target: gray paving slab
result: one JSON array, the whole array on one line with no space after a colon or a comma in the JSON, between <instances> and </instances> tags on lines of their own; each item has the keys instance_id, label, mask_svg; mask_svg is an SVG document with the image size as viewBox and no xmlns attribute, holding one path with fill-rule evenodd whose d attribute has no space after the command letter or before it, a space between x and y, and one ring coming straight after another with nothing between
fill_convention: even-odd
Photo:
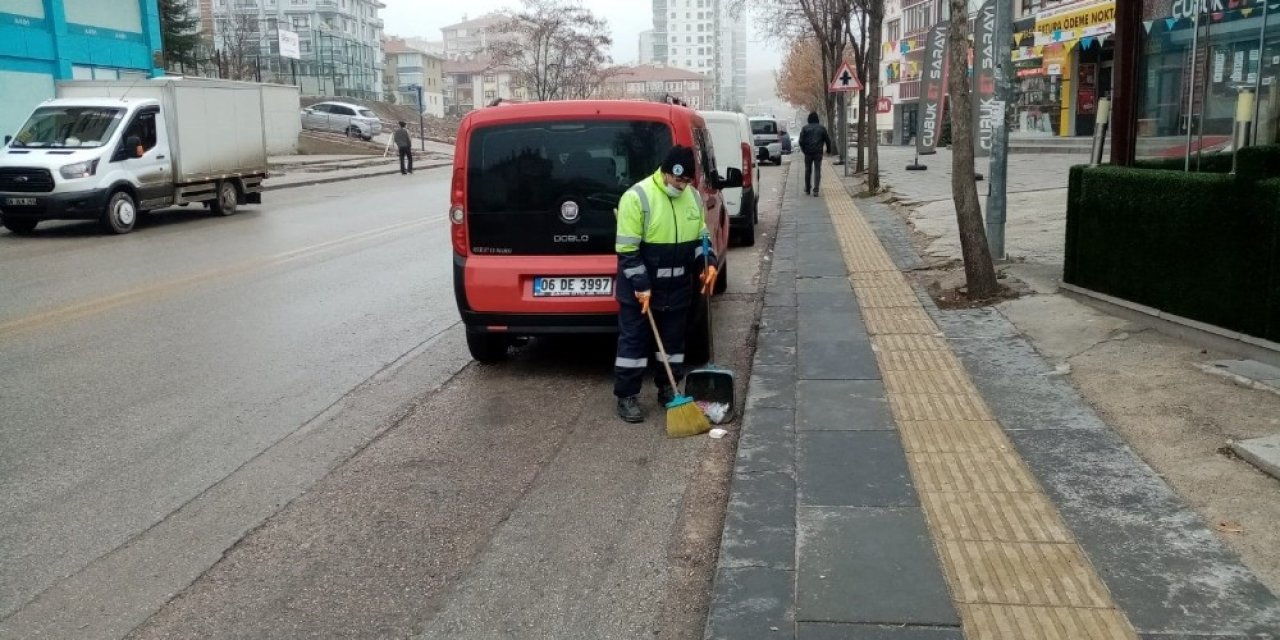
<instances>
[{"instance_id":1,"label":"gray paving slab","mask_svg":"<svg viewBox=\"0 0 1280 640\"><path fill-rule=\"evenodd\" d=\"M1280 394L1280 367L1276 367L1253 360L1243 359L1214 360L1196 365L1206 372L1228 378L1248 386L1273 393Z\"/></svg>"},{"instance_id":2,"label":"gray paving slab","mask_svg":"<svg viewBox=\"0 0 1280 640\"><path fill-rule=\"evenodd\" d=\"M838 312L860 316L860 311L851 287L847 289L831 292L797 292L797 301L801 313L826 312Z\"/></svg>"},{"instance_id":3,"label":"gray paving slab","mask_svg":"<svg viewBox=\"0 0 1280 640\"><path fill-rule=\"evenodd\" d=\"M1232 450L1238 455L1268 475L1280 479L1280 433L1269 437L1255 438L1231 443Z\"/></svg>"},{"instance_id":4,"label":"gray paving slab","mask_svg":"<svg viewBox=\"0 0 1280 640\"><path fill-rule=\"evenodd\" d=\"M852 380L876 380L882 378L869 339L853 340L808 340L801 337L797 349L798 374L801 379Z\"/></svg>"},{"instance_id":5,"label":"gray paving slab","mask_svg":"<svg viewBox=\"0 0 1280 640\"><path fill-rule=\"evenodd\" d=\"M813 254L809 254L802 251L797 259L798 273L800 277L846 277L848 273L847 268L841 256L834 252L825 252Z\"/></svg>"},{"instance_id":6,"label":"gray paving slab","mask_svg":"<svg viewBox=\"0 0 1280 640\"><path fill-rule=\"evenodd\" d=\"M795 365L797 361L797 333L777 331L758 334L755 362L762 365Z\"/></svg>"},{"instance_id":7,"label":"gray paving slab","mask_svg":"<svg viewBox=\"0 0 1280 640\"><path fill-rule=\"evenodd\" d=\"M782 331L787 332L797 331L798 325L797 308L791 307L774 306L776 307L765 307L762 311L760 320L759 331L763 333L776 332Z\"/></svg>"},{"instance_id":8,"label":"gray paving slab","mask_svg":"<svg viewBox=\"0 0 1280 640\"><path fill-rule=\"evenodd\" d=\"M888 404L883 383L878 380L798 380L797 385L797 409L795 419L797 431L891 431L896 429Z\"/></svg>"},{"instance_id":9,"label":"gray paving slab","mask_svg":"<svg viewBox=\"0 0 1280 640\"><path fill-rule=\"evenodd\" d=\"M794 290L785 290L781 291L767 291L764 297L764 307L775 307L779 306L786 307L795 307L797 304L796 294Z\"/></svg>"},{"instance_id":10,"label":"gray paving slab","mask_svg":"<svg viewBox=\"0 0 1280 640\"><path fill-rule=\"evenodd\" d=\"M794 572L760 567L736 568L719 568L715 579L705 636L709 640L739 640L757 638L781 639L794 638Z\"/></svg>"},{"instance_id":11,"label":"gray paving slab","mask_svg":"<svg viewBox=\"0 0 1280 640\"><path fill-rule=\"evenodd\" d=\"M795 401L796 367L785 365L764 365L757 363L752 368L747 395L746 409L747 413L760 408L776 408L795 409Z\"/></svg>"},{"instance_id":12,"label":"gray paving slab","mask_svg":"<svg viewBox=\"0 0 1280 640\"><path fill-rule=\"evenodd\" d=\"M794 474L795 462L795 410L787 408L756 407L744 415L734 472L743 473L773 472Z\"/></svg>"},{"instance_id":13,"label":"gray paving slab","mask_svg":"<svg viewBox=\"0 0 1280 640\"><path fill-rule=\"evenodd\" d=\"M1023 337L968 338L968 324L958 321L939 323L982 394L993 407L1002 426L1008 430L1079 429L1103 429L1107 428L1067 380L1054 374L1054 370ZM995 317L978 315L977 330L983 336L998 331L1001 323L1013 326L998 313ZM940 312L939 317L955 316L976 317L969 312Z\"/></svg>"},{"instance_id":14,"label":"gray paving slab","mask_svg":"<svg viewBox=\"0 0 1280 640\"><path fill-rule=\"evenodd\" d=\"M793 277L780 277L775 279L771 278L767 283L766 290L767 294L778 295L792 294L798 292L797 278Z\"/></svg>"},{"instance_id":15,"label":"gray paving slab","mask_svg":"<svg viewBox=\"0 0 1280 640\"><path fill-rule=\"evenodd\" d=\"M855 306L851 308L829 309L807 307L797 312L797 325L800 336L807 341L837 341L844 340L867 341L868 337L860 310Z\"/></svg>"},{"instance_id":16,"label":"gray paving slab","mask_svg":"<svg viewBox=\"0 0 1280 640\"><path fill-rule=\"evenodd\" d=\"M796 478L799 506L910 507L919 505L899 436L895 431L796 431Z\"/></svg>"},{"instance_id":17,"label":"gray paving slab","mask_svg":"<svg viewBox=\"0 0 1280 640\"><path fill-rule=\"evenodd\" d=\"M917 508L883 509L800 507L797 513L796 619L801 622L835 622L955 626L959 624L921 510Z\"/></svg>"},{"instance_id":18,"label":"gray paving slab","mask_svg":"<svg viewBox=\"0 0 1280 640\"><path fill-rule=\"evenodd\" d=\"M789 473L737 473L733 478L721 544L719 566L729 568L760 567L790 570L795 568L795 524L796 494L795 481Z\"/></svg>"},{"instance_id":19,"label":"gray paving slab","mask_svg":"<svg viewBox=\"0 0 1280 640\"><path fill-rule=\"evenodd\" d=\"M820 294L829 293L841 293L848 292L852 293L853 289L847 277L820 277L818 278L800 278L796 280L795 286L798 293L816 293Z\"/></svg>"},{"instance_id":20,"label":"gray paving slab","mask_svg":"<svg viewBox=\"0 0 1280 640\"><path fill-rule=\"evenodd\" d=\"M796 640L963 640L963 634L959 628L951 627L929 627L897 625L890 626L867 624L831 623L802 622L797 624Z\"/></svg>"},{"instance_id":21,"label":"gray paving slab","mask_svg":"<svg viewBox=\"0 0 1280 640\"><path fill-rule=\"evenodd\" d=\"M1276 633L1280 628L1280 603L1205 524L1111 429L1011 431L1010 438L1045 488L1114 597L1139 632L1154 634L1218 635Z\"/></svg>"}]
</instances>

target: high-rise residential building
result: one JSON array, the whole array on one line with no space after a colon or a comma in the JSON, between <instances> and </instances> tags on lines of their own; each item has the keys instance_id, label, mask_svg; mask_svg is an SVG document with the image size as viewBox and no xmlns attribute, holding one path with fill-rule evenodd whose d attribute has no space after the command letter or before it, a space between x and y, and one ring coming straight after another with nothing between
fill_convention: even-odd
<instances>
[{"instance_id":1,"label":"high-rise residential building","mask_svg":"<svg viewBox=\"0 0 1280 640\"><path fill-rule=\"evenodd\" d=\"M713 107L723 109L740 109L746 100L746 29L744 16L732 10L728 0L653 0L654 62L695 72L712 78L714 88Z\"/></svg>"},{"instance_id":2,"label":"high-rise residential building","mask_svg":"<svg viewBox=\"0 0 1280 640\"><path fill-rule=\"evenodd\" d=\"M640 65L647 65L653 63L654 59L654 30L647 30L639 33L639 55L638 60Z\"/></svg>"},{"instance_id":3,"label":"high-rise residential building","mask_svg":"<svg viewBox=\"0 0 1280 640\"><path fill-rule=\"evenodd\" d=\"M382 50L383 22L378 12L386 6L381 0L212 0L211 8L206 0L197 0L203 20L205 9L211 9L214 48L220 53L220 61L215 61L215 66L226 66L226 59L241 42L248 42L254 67L254 79L299 84L304 95L344 96L366 99L382 99L384 56ZM280 56L278 33L283 30L297 33L301 59L293 61ZM247 32L247 39L235 32Z\"/></svg>"}]
</instances>

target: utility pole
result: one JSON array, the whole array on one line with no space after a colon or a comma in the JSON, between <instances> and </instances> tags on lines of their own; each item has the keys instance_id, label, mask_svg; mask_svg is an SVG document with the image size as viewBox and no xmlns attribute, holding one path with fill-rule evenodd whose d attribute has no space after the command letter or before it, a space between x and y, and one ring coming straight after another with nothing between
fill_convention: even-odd
<instances>
[{"instance_id":1,"label":"utility pole","mask_svg":"<svg viewBox=\"0 0 1280 640\"><path fill-rule=\"evenodd\" d=\"M415 85L417 93L417 97L420 125L420 140L422 151L426 152L425 141L425 132L423 94L423 85Z\"/></svg>"},{"instance_id":2,"label":"utility pole","mask_svg":"<svg viewBox=\"0 0 1280 640\"><path fill-rule=\"evenodd\" d=\"M1012 40L1012 0L996 0L994 37L996 96L999 118L995 124L989 170L990 175L986 228L989 250L994 261L1006 259L1005 242L1005 228L1007 203L1009 130L1008 126L1008 106L1012 91L1012 82L1014 75L1011 52Z\"/></svg>"}]
</instances>

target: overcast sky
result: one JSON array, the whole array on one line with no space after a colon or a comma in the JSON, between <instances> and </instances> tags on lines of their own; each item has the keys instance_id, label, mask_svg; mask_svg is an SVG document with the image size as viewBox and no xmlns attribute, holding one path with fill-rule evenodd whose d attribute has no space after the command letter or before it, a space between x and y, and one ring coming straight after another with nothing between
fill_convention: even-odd
<instances>
[{"instance_id":1,"label":"overcast sky","mask_svg":"<svg viewBox=\"0 0 1280 640\"><path fill-rule=\"evenodd\" d=\"M506 8L519 8L522 2L517 0L383 0L387 7L380 13L385 21L385 32L390 35L438 40L442 38L440 28L463 20ZM583 4L597 15L607 19L614 41L611 56L616 63L632 63L638 60L638 37L640 32L652 28L651 2L647 0L583 0ZM782 56L775 43L761 41L755 21L752 16L748 16L748 73L773 70L780 62Z\"/></svg>"}]
</instances>

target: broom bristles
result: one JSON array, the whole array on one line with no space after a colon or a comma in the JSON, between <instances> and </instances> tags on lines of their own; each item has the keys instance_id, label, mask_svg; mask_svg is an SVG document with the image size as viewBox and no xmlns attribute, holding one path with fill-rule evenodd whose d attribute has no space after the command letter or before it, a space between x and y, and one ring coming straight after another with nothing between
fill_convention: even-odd
<instances>
[{"instance_id":1,"label":"broom bristles","mask_svg":"<svg viewBox=\"0 0 1280 640\"><path fill-rule=\"evenodd\" d=\"M710 431L711 427L709 420L699 407L690 398L678 397L668 406L666 415L667 434L668 438L679 438L697 435Z\"/></svg>"}]
</instances>

